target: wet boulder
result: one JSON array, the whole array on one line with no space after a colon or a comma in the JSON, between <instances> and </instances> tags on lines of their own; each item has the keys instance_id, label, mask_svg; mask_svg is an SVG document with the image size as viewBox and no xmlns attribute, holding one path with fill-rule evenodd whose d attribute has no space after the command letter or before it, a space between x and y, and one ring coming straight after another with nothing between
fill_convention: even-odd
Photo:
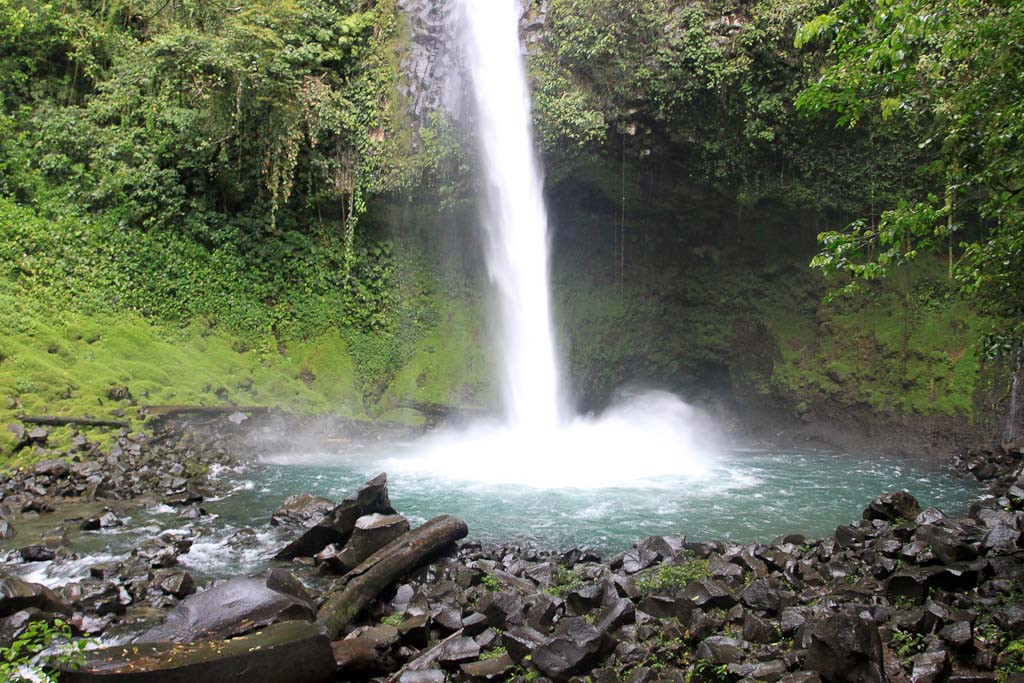
<instances>
[{"instance_id":1,"label":"wet boulder","mask_svg":"<svg viewBox=\"0 0 1024 683\"><path fill-rule=\"evenodd\" d=\"M24 562L42 562L51 561L56 558L57 552L53 549L40 544L23 547L18 551Z\"/></svg>"},{"instance_id":2,"label":"wet boulder","mask_svg":"<svg viewBox=\"0 0 1024 683\"><path fill-rule=\"evenodd\" d=\"M899 520L914 520L922 510L918 502L908 491L898 491L885 494L874 499L863 512L862 516L864 520L884 520L890 522L895 522Z\"/></svg>"},{"instance_id":3,"label":"wet boulder","mask_svg":"<svg viewBox=\"0 0 1024 683\"><path fill-rule=\"evenodd\" d=\"M33 608L46 612L72 615L71 606L50 589L42 585L28 582L12 577L0 577L0 617L5 617L20 611Z\"/></svg>"},{"instance_id":4,"label":"wet boulder","mask_svg":"<svg viewBox=\"0 0 1024 683\"><path fill-rule=\"evenodd\" d=\"M385 515L395 514L395 510L391 507L387 489L387 475L382 473L351 494L313 526L309 528L297 539L278 552L274 559L289 560L298 557L313 557L331 543L345 544L352 535L358 519L363 516L377 513Z\"/></svg>"},{"instance_id":5,"label":"wet boulder","mask_svg":"<svg viewBox=\"0 0 1024 683\"><path fill-rule=\"evenodd\" d=\"M912 660L913 666L910 679L911 683L939 683L947 679L951 670L949 654L946 650L934 650L924 652L917 655Z\"/></svg>"},{"instance_id":6,"label":"wet boulder","mask_svg":"<svg viewBox=\"0 0 1024 683\"><path fill-rule=\"evenodd\" d=\"M881 640L877 625L857 616L845 614L836 614L816 623L811 632L811 643L806 656L806 668L819 672L825 680L831 683L885 683L886 679L884 668Z\"/></svg>"},{"instance_id":7,"label":"wet boulder","mask_svg":"<svg viewBox=\"0 0 1024 683\"><path fill-rule=\"evenodd\" d=\"M308 528L320 520L335 508L335 503L329 499L306 493L292 495L287 498L273 514L269 523L273 526L281 526L301 528Z\"/></svg>"},{"instance_id":8,"label":"wet boulder","mask_svg":"<svg viewBox=\"0 0 1024 683\"><path fill-rule=\"evenodd\" d=\"M392 670L394 663L389 655L387 648L383 648L373 641L360 637L354 637L332 643L332 649L339 672L343 673L348 680L357 679L363 679L386 675Z\"/></svg>"},{"instance_id":9,"label":"wet boulder","mask_svg":"<svg viewBox=\"0 0 1024 683\"><path fill-rule=\"evenodd\" d=\"M187 598L169 614L164 623L144 633L137 642L176 642L180 643L233 637L276 622L299 620L313 621L316 614L316 605L300 583L285 570L273 570L267 577L234 578Z\"/></svg>"},{"instance_id":10,"label":"wet boulder","mask_svg":"<svg viewBox=\"0 0 1024 683\"><path fill-rule=\"evenodd\" d=\"M926 524L918 527L914 534L913 540L926 545L934 556L943 564L950 564L958 562L972 560L978 557L979 553L974 535L980 535L980 530L973 528L968 528L964 525L938 524Z\"/></svg>"},{"instance_id":11,"label":"wet boulder","mask_svg":"<svg viewBox=\"0 0 1024 683\"><path fill-rule=\"evenodd\" d=\"M959 563L954 565L904 568L891 576L886 583L886 594L889 599L905 598L920 603L935 589L959 592L970 590L978 585L979 573L973 566Z\"/></svg>"},{"instance_id":12,"label":"wet boulder","mask_svg":"<svg viewBox=\"0 0 1024 683\"><path fill-rule=\"evenodd\" d=\"M606 640L594 626L579 618L570 618L560 624L555 636L549 639L533 651L533 663L543 674L556 681L565 681L575 674L594 665L605 648Z\"/></svg>"},{"instance_id":13,"label":"wet boulder","mask_svg":"<svg viewBox=\"0 0 1024 683\"><path fill-rule=\"evenodd\" d=\"M78 610L99 616L123 614L131 602L131 598L125 589L110 581L100 580L84 580L84 581L67 585L61 591L64 597L75 606Z\"/></svg>"},{"instance_id":14,"label":"wet boulder","mask_svg":"<svg viewBox=\"0 0 1024 683\"><path fill-rule=\"evenodd\" d=\"M720 608L727 609L738 603L736 596L725 584L711 579L703 579L690 583L681 594L682 598L691 602L694 606L704 610Z\"/></svg>"},{"instance_id":15,"label":"wet boulder","mask_svg":"<svg viewBox=\"0 0 1024 683\"><path fill-rule=\"evenodd\" d=\"M341 552L336 557L336 561L339 571L346 572L352 570L378 550L409 531L410 527L409 522L402 516L395 514L386 515L375 513L369 515L365 515L357 519L351 536Z\"/></svg>"},{"instance_id":16,"label":"wet boulder","mask_svg":"<svg viewBox=\"0 0 1024 683\"><path fill-rule=\"evenodd\" d=\"M696 652L698 658L718 665L739 663L744 657L743 642L726 636L710 636L702 641L698 646Z\"/></svg>"},{"instance_id":17,"label":"wet boulder","mask_svg":"<svg viewBox=\"0 0 1024 683\"><path fill-rule=\"evenodd\" d=\"M52 459L42 461L36 464L33 469L36 476L46 476L56 479L65 476L69 470L69 465L64 459Z\"/></svg>"}]
</instances>

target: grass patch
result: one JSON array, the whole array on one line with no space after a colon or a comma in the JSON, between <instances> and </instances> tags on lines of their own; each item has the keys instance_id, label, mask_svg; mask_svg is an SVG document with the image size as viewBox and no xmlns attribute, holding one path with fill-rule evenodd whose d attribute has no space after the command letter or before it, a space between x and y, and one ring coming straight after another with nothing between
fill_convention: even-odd
<instances>
[{"instance_id":1,"label":"grass patch","mask_svg":"<svg viewBox=\"0 0 1024 683\"><path fill-rule=\"evenodd\" d=\"M648 568L638 573L635 578L637 587L643 596L656 595L672 595L682 590L692 582L709 577L708 564L707 560L689 556L681 555L677 560L677 564L663 564Z\"/></svg>"}]
</instances>

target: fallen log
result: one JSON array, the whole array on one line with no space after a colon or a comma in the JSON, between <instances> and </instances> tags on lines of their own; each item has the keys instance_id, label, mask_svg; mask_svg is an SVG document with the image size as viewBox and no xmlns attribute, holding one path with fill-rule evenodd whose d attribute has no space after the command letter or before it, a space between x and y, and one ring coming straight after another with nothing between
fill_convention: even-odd
<instances>
[{"instance_id":1,"label":"fallen log","mask_svg":"<svg viewBox=\"0 0 1024 683\"><path fill-rule=\"evenodd\" d=\"M131 428L130 422L124 421L91 418L87 417L36 416L18 415L17 419L24 423L49 426L67 426L71 425L80 426L121 428Z\"/></svg>"},{"instance_id":2,"label":"fallen log","mask_svg":"<svg viewBox=\"0 0 1024 683\"><path fill-rule=\"evenodd\" d=\"M219 406L175 405L147 405L140 408L146 415L165 417L172 417L182 415L216 416L233 414L237 412L245 414L265 414L274 409L268 406L235 406L231 405Z\"/></svg>"},{"instance_id":3,"label":"fallen log","mask_svg":"<svg viewBox=\"0 0 1024 683\"><path fill-rule=\"evenodd\" d=\"M342 632L377 595L399 578L440 550L468 535L468 528L464 521L449 515L442 515L432 519L416 529L407 533L383 547L346 575L344 587L332 594L318 612L316 623L325 629L329 638L334 640L341 636Z\"/></svg>"},{"instance_id":4,"label":"fallen log","mask_svg":"<svg viewBox=\"0 0 1024 683\"><path fill-rule=\"evenodd\" d=\"M331 679L336 669L330 642L320 628L306 622L285 622L239 638L191 643L137 644L104 648L84 653L85 661L82 665L60 673L61 683L318 683Z\"/></svg>"}]
</instances>

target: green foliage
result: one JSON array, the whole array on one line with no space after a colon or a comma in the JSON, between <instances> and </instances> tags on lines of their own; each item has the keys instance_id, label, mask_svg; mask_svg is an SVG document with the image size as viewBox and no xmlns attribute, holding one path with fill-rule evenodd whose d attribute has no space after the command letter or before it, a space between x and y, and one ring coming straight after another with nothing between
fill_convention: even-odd
<instances>
[{"instance_id":1,"label":"green foliage","mask_svg":"<svg viewBox=\"0 0 1024 683\"><path fill-rule=\"evenodd\" d=\"M907 631L896 629L891 633L891 641L896 654L902 662L907 662L916 655L924 651L927 643L923 635Z\"/></svg>"},{"instance_id":2,"label":"green foliage","mask_svg":"<svg viewBox=\"0 0 1024 683\"><path fill-rule=\"evenodd\" d=\"M478 660L489 660L499 658L508 653L505 647L493 647L481 653Z\"/></svg>"},{"instance_id":3,"label":"green foliage","mask_svg":"<svg viewBox=\"0 0 1024 683\"><path fill-rule=\"evenodd\" d=\"M494 576L490 574L487 574L482 578L481 582L484 588L489 592L497 592L501 590L501 582Z\"/></svg>"},{"instance_id":4,"label":"green foliage","mask_svg":"<svg viewBox=\"0 0 1024 683\"><path fill-rule=\"evenodd\" d=\"M1024 639L1018 639L1008 643L1000 656L1000 662L997 672L997 679L1002 683L1004 683L1011 674L1019 674L1024 673Z\"/></svg>"},{"instance_id":5,"label":"green foliage","mask_svg":"<svg viewBox=\"0 0 1024 683\"><path fill-rule=\"evenodd\" d=\"M530 61L536 92L535 122L555 179L568 175L581 150L598 148L617 165L624 158L645 166L647 156L680 164L689 178L728 190L749 206L767 197L796 205L859 211L868 203L892 198L907 181L909 162L922 154L906 135L874 130L851 136L832 130L824 117L813 121L797 116L793 103L803 86L813 81L821 54L796 52L792 44L798 28L821 11L817 0L766 0L744 4L709 0L683 4L667 1L551 0L546 38L531 50Z\"/></svg>"},{"instance_id":6,"label":"green foliage","mask_svg":"<svg viewBox=\"0 0 1024 683\"><path fill-rule=\"evenodd\" d=\"M825 232L821 237L821 253L812 264L830 273L843 273L855 280L887 275L893 266L917 256L918 252L946 248L950 274L996 324L991 328L987 348L994 353L1008 353L1024 336L1024 207L1021 203L1024 161L1018 150L1024 135L1024 119L1021 115L1024 90L1024 56L1016 47L1024 37L1024 8L1020 4L986 0L962 0L951 3L928 0L887 0L881 3L845 0L828 13L807 22L798 35L797 45L826 41L829 59L819 78L801 93L796 105L806 113L834 112L839 126L852 127L865 123L878 130L913 122L914 133L925 156L916 169L925 182L922 188L907 187L899 201L878 219L856 221L843 232ZM952 235L960 232L965 239L955 246ZM960 260L954 265L954 246L959 247Z\"/></svg>"},{"instance_id":7,"label":"green foliage","mask_svg":"<svg viewBox=\"0 0 1024 683\"><path fill-rule=\"evenodd\" d=\"M396 613L381 618L380 623L397 627L397 626L401 624L405 619L404 615L400 613Z\"/></svg>"},{"instance_id":8,"label":"green foliage","mask_svg":"<svg viewBox=\"0 0 1024 683\"><path fill-rule=\"evenodd\" d=\"M730 679L726 664L716 665L706 660L700 659L687 671L687 683L727 683Z\"/></svg>"},{"instance_id":9,"label":"green foliage","mask_svg":"<svg viewBox=\"0 0 1024 683\"><path fill-rule=\"evenodd\" d=\"M73 639L70 625L57 618L52 624L42 620L30 622L23 633L17 637L9 647L0 649L0 672L4 681L34 683L41 681L52 683L58 679L58 669L63 668L74 668L84 663L84 651L90 641L83 639Z\"/></svg>"},{"instance_id":10,"label":"green foliage","mask_svg":"<svg viewBox=\"0 0 1024 683\"><path fill-rule=\"evenodd\" d=\"M673 595L682 590L692 582L709 577L707 561L693 556L681 555L674 564L661 564L644 570L636 575L635 579L637 587L642 595Z\"/></svg>"},{"instance_id":11,"label":"green foliage","mask_svg":"<svg viewBox=\"0 0 1024 683\"><path fill-rule=\"evenodd\" d=\"M579 571L570 569L561 565L557 565L555 572L553 585L546 589L547 593L555 597L563 598L569 593L573 591L578 590L584 586L583 576Z\"/></svg>"}]
</instances>

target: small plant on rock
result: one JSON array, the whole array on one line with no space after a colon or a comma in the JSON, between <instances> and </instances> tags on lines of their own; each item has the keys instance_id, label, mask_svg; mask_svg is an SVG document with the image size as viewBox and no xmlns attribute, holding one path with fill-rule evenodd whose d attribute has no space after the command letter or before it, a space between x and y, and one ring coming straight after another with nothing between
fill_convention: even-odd
<instances>
[{"instance_id":1,"label":"small plant on rock","mask_svg":"<svg viewBox=\"0 0 1024 683\"><path fill-rule=\"evenodd\" d=\"M695 581L709 577L708 564L706 560L690 556L680 556L676 564L664 564L649 568L639 573L636 578L636 585L643 596L654 595L667 595L676 593Z\"/></svg>"},{"instance_id":2,"label":"small plant on rock","mask_svg":"<svg viewBox=\"0 0 1024 683\"><path fill-rule=\"evenodd\" d=\"M84 663L84 651L90 641L81 639L77 640L72 639L71 626L62 620L58 619L51 624L45 621L32 621L23 633L7 648L0 648L0 670L1 680L13 683L52 683L57 681L59 669L77 668Z\"/></svg>"},{"instance_id":3,"label":"small plant on rock","mask_svg":"<svg viewBox=\"0 0 1024 683\"><path fill-rule=\"evenodd\" d=\"M506 654L507 652L506 648L499 646L482 652L479 656L479 660L485 660L496 659Z\"/></svg>"},{"instance_id":4,"label":"small plant on rock","mask_svg":"<svg viewBox=\"0 0 1024 683\"><path fill-rule=\"evenodd\" d=\"M997 680L1001 683L1005 683L1011 674L1019 674L1024 673L1024 639L1018 639L1009 643L1003 652L1000 657L1000 665L997 671Z\"/></svg>"},{"instance_id":5,"label":"small plant on rock","mask_svg":"<svg viewBox=\"0 0 1024 683\"><path fill-rule=\"evenodd\" d=\"M501 588L501 583L496 577L490 574L486 574L482 579L481 583L488 592L498 592Z\"/></svg>"},{"instance_id":6,"label":"small plant on rock","mask_svg":"<svg viewBox=\"0 0 1024 683\"><path fill-rule=\"evenodd\" d=\"M895 629L892 633L891 638L894 650L901 661L906 662L916 655L924 651L926 644L925 637L919 634L911 632Z\"/></svg>"},{"instance_id":7,"label":"small plant on rock","mask_svg":"<svg viewBox=\"0 0 1024 683\"><path fill-rule=\"evenodd\" d=\"M548 594L560 598L575 590L582 588L584 584L582 575L577 571L569 569L563 566L559 565L556 570L553 585L545 590Z\"/></svg>"}]
</instances>

